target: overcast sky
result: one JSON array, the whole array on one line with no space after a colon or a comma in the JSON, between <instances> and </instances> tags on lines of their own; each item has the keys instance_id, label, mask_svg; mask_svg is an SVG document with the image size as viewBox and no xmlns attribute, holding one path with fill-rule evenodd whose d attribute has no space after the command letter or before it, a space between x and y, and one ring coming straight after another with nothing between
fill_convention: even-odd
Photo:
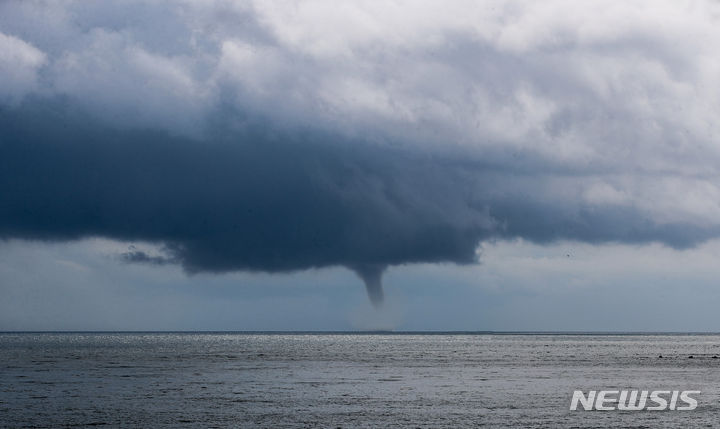
<instances>
[{"instance_id":1,"label":"overcast sky","mask_svg":"<svg viewBox=\"0 0 720 429\"><path fill-rule=\"evenodd\" d=\"M106 329L329 330L342 329L720 331L717 257L720 253L720 85L720 4L697 1L320 2L222 1L45 2L7 1L0 3L0 241L0 330Z\"/></svg>"}]
</instances>

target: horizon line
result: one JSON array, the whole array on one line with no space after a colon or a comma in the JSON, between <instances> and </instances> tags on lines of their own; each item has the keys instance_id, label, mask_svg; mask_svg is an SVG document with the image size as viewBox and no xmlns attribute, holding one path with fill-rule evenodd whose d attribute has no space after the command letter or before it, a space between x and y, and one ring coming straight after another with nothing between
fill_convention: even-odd
<instances>
[{"instance_id":1,"label":"horizon line","mask_svg":"<svg viewBox=\"0 0 720 429\"><path fill-rule=\"evenodd\" d=\"M576 331L560 331L486 330L344 330L0 330L0 335L5 334L223 334L256 335L390 335L573 335L596 336L671 335L720 335L720 331L606 331L602 330Z\"/></svg>"}]
</instances>

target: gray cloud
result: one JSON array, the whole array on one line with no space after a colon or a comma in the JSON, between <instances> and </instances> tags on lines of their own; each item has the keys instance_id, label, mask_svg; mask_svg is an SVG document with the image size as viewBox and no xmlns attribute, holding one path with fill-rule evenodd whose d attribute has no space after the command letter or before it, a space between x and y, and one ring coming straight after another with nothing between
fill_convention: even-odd
<instances>
[{"instance_id":1,"label":"gray cloud","mask_svg":"<svg viewBox=\"0 0 720 429\"><path fill-rule=\"evenodd\" d=\"M713 89L720 85L719 63L711 47L720 36L710 3L698 3L697 10L672 3L640 3L609 8L572 2L454 3L403 6L348 2L331 9L308 1L290 5L217 1L199 4L191 2L112 4L3 2L0 14L0 237L66 241L94 235L164 245L165 257L132 250L122 256L127 262L180 263L188 272L245 270L279 272L338 265L353 269L365 282L372 300L381 301L380 277L386 266L420 262L472 263L482 240L522 238L542 244L564 239L588 242L662 243L681 249L717 236L720 229L719 155L714 124L720 110Z\"/></svg>"},{"instance_id":2,"label":"gray cloud","mask_svg":"<svg viewBox=\"0 0 720 429\"><path fill-rule=\"evenodd\" d=\"M131 245L126 252L122 252L120 255L120 259L124 262L129 263L141 263L159 266L177 264L182 262L174 257L170 257L163 255L153 255L143 250L138 250L135 245Z\"/></svg>"}]
</instances>

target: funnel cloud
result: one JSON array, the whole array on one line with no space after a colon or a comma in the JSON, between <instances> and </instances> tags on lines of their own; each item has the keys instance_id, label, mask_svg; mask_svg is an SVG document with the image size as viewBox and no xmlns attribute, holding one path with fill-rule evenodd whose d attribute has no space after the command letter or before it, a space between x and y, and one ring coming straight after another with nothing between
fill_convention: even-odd
<instances>
[{"instance_id":1,"label":"funnel cloud","mask_svg":"<svg viewBox=\"0 0 720 429\"><path fill-rule=\"evenodd\" d=\"M381 306L384 298L384 295L382 281L382 274L386 267L381 265L372 264L370 265L354 266L352 269L363 281L365 285L368 297L373 306L377 307Z\"/></svg>"}]
</instances>

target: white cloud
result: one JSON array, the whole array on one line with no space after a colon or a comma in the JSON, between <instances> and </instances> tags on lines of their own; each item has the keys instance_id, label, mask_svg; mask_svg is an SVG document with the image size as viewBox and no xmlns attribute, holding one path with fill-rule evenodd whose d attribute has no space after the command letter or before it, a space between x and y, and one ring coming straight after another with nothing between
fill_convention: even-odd
<instances>
[{"instance_id":1,"label":"white cloud","mask_svg":"<svg viewBox=\"0 0 720 429\"><path fill-rule=\"evenodd\" d=\"M30 44L16 37L0 33L0 102L15 104L27 94L38 89L38 69L47 61L44 53Z\"/></svg>"},{"instance_id":2,"label":"white cloud","mask_svg":"<svg viewBox=\"0 0 720 429\"><path fill-rule=\"evenodd\" d=\"M592 204L624 204L629 202L630 200L629 196L625 193L606 183L598 183L589 186L584 192L583 196L585 200Z\"/></svg>"}]
</instances>

